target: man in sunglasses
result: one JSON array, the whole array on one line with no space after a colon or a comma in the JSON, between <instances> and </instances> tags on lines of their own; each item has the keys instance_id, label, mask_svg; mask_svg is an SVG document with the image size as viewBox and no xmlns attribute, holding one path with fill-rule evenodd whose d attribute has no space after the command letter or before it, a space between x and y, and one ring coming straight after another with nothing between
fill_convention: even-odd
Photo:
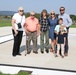
<instances>
[{"instance_id":1,"label":"man in sunglasses","mask_svg":"<svg viewBox=\"0 0 76 75\"><path fill-rule=\"evenodd\" d=\"M58 18L62 18L63 19L63 23L64 25L67 29L66 40L65 51L64 52L65 56L68 56L68 36L69 28L72 24L72 21L69 15L65 13L65 8L64 7L60 7L60 16L59 14Z\"/></svg>"},{"instance_id":2,"label":"man in sunglasses","mask_svg":"<svg viewBox=\"0 0 76 75\"><path fill-rule=\"evenodd\" d=\"M39 35L40 31L40 26L38 20L35 16L35 12L33 10L31 13L30 11L30 16L26 18L25 30L26 34L26 44L27 54L30 54L31 50L30 49L30 43L32 39L33 45L33 53L38 54L37 49L37 36Z\"/></svg>"}]
</instances>

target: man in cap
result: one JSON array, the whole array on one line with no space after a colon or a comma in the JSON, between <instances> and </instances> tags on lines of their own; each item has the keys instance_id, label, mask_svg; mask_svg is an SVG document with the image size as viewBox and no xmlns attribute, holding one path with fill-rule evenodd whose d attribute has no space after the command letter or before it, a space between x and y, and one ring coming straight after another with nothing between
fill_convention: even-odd
<instances>
[{"instance_id":1,"label":"man in cap","mask_svg":"<svg viewBox=\"0 0 76 75\"><path fill-rule=\"evenodd\" d=\"M30 43L32 39L33 45L33 53L38 54L37 49L37 36L39 35L40 31L40 26L38 20L35 16L35 12L33 10L31 13L30 11L30 16L26 18L25 30L26 34L26 44L27 54L30 54L31 50L30 49Z\"/></svg>"}]
</instances>

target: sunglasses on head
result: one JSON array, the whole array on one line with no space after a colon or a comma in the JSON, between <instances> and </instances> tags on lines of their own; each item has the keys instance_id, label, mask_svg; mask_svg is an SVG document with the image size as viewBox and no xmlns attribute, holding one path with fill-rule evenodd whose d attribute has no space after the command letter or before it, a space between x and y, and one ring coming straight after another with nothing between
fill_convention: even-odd
<instances>
[{"instance_id":1,"label":"sunglasses on head","mask_svg":"<svg viewBox=\"0 0 76 75\"><path fill-rule=\"evenodd\" d=\"M19 10L19 12L24 12L24 10Z\"/></svg>"}]
</instances>

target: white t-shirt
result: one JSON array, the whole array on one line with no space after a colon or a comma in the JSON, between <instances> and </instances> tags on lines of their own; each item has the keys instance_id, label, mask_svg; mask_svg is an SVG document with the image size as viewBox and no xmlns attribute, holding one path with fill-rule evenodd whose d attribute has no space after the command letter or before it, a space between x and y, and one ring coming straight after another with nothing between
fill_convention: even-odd
<instances>
[{"instance_id":1,"label":"white t-shirt","mask_svg":"<svg viewBox=\"0 0 76 75\"><path fill-rule=\"evenodd\" d=\"M15 19L17 21L14 23L16 30L21 31L25 30L24 29L23 27L25 23L25 15L21 16L19 13L15 13L12 18L13 19ZM21 23L22 27L23 28L18 29L18 25L16 24ZM21 20L22 20L22 21L21 22Z\"/></svg>"},{"instance_id":2,"label":"white t-shirt","mask_svg":"<svg viewBox=\"0 0 76 75\"><path fill-rule=\"evenodd\" d=\"M59 32L60 25L56 25L55 29L53 29L57 32ZM65 26L64 29L65 30L67 30ZM62 23L62 25L63 25L63 24Z\"/></svg>"}]
</instances>

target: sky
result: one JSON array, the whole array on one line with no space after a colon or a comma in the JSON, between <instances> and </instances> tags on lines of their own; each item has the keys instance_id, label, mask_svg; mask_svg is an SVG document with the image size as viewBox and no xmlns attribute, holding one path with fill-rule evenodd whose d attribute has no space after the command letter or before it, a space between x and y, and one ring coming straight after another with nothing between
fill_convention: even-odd
<instances>
[{"instance_id":1,"label":"sky","mask_svg":"<svg viewBox=\"0 0 76 75\"><path fill-rule=\"evenodd\" d=\"M68 14L72 14L76 15L76 0L0 0L0 11L10 11L8 10L13 11L18 11L18 9L21 5L23 7L25 12L27 12L34 11L38 13L41 13L42 10L45 9L48 11L49 14L53 9L57 15L58 13L59 15L59 8L62 6L64 6L66 10L67 15Z\"/></svg>"}]
</instances>

